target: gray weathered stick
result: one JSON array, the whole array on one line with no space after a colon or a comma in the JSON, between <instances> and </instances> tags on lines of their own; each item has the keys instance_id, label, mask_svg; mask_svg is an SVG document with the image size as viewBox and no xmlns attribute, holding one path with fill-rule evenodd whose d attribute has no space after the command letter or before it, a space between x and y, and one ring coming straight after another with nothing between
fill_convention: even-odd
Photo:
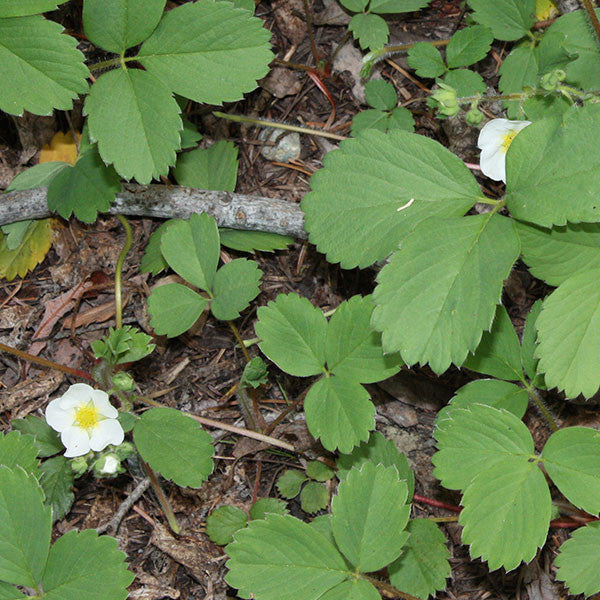
<instances>
[{"instance_id":1,"label":"gray weathered stick","mask_svg":"<svg viewBox=\"0 0 600 600\"><path fill-rule=\"evenodd\" d=\"M276 233L306 240L303 215L298 204L282 200L217 191L206 191L177 186L124 184L123 189L109 209L110 214L121 214L130 216L167 218L186 218L195 213L205 212L213 216L220 227ZM31 219L38 219L52 216L46 204L46 187L28 190L11 192L0 197L0 225Z\"/></svg>"}]
</instances>

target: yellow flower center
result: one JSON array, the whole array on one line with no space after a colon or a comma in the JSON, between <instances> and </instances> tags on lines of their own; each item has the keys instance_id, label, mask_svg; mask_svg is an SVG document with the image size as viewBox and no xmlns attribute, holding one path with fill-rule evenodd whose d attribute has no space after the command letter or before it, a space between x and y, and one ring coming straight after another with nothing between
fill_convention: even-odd
<instances>
[{"instance_id":1,"label":"yellow flower center","mask_svg":"<svg viewBox=\"0 0 600 600\"><path fill-rule=\"evenodd\" d=\"M75 423L80 427L87 430L95 428L102 419L103 421L103 417L91 401L86 405L84 405L76 409L75 414Z\"/></svg>"},{"instance_id":2,"label":"yellow flower center","mask_svg":"<svg viewBox=\"0 0 600 600\"><path fill-rule=\"evenodd\" d=\"M503 135L502 138L502 152L505 154L518 132L516 131L511 131L508 133Z\"/></svg>"}]
</instances>

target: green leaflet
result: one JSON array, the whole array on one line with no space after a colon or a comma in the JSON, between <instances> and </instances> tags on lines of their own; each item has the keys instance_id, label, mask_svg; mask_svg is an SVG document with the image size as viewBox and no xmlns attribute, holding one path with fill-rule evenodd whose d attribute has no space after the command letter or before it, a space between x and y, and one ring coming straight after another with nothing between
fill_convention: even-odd
<instances>
[{"instance_id":1,"label":"green leaflet","mask_svg":"<svg viewBox=\"0 0 600 600\"><path fill-rule=\"evenodd\" d=\"M373 14L365 14L362 13L354 15L350 21L348 28L353 34L355 39L357 39L362 49L374 49L383 47L388 42L389 33L389 29L385 20L380 16Z\"/></svg>"},{"instance_id":2,"label":"green leaflet","mask_svg":"<svg viewBox=\"0 0 600 600\"><path fill-rule=\"evenodd\" d=\"M451 39L446 48L446 58L448 67L453 68L468 66L477 62L485 57L489 51L494 38L492 32L489 28L482 25L476 25L459 30L453 34Z\"/></svg>"},{"instance_id":3,"label":"green leaflet","mask_svg":"<svg viewBox=\"0 0 600 600\"><path fill-rule=\"evenodd\" d=\"M15 17L34 15L55 10L57 6L66 2L68 0L3 0L3 4L0 7L0 18Z\"/></svg>"},{"instance_id":4,"label":"green leaflet","mask_svg":"<svg viewBox=\"0 0 600 600\"><path fill-rule=\"evenodd\" d=\"M57 173L70 166L69 163L58 161L49 161L51 162L42 163L31 167L16 176L5 190L6 194L11 191L25 190L38 187L48 186Z\"/></svg>"},{"instance_id":5,"label":"green leaflet","mask_svg":"<svg viewBox=\"0 0 600 600\"><path fill-rule=\"evenodd\" d=\"M429 42L416 42L408 51L407 62L411 68L415 69L416 74L420 77L433 78L440 76L447 70L446 66L439 50Z\"/></svg>"},{"instance_id":6,"label":"green leaflet","mask_svg":"<svg viewBox=\"0 0 600 600\"><path fill-rule=\"evenodd\" d=\"M532 307L526 319L525 328L523 332L521 352L521 361L527 375L534 385L540 389L545 389L545 385L543 380L543 376L537 373L538 360L535 356L537 345L537 331L536 326L537 318L542 308L542 300L537 300Z\"/></svg>"},{"instance_id":7,"label":"green leaflet","mask_svg":"<svg viewBox=\"0 0 600 600\"><path fill-rule=\"evenodd\" d=\"M40 483L45 495L45 504L51 507L53 521L63 518L69 511L74 501L73 486L74 477L70 462L63 456L56 456L43 462L40 468L41 474Z\"/></svg>"},{"instance_id":8,"label":"green leaflet","mask_svg":"<svg viewBox=\"0 0 600 600\"><path fill-rule=\"evenodd\" d=\"M491 2L487 0L469 0L469 5L474 11L472 16L478 23L488 26L492 31L495 38L500 40L511 41L519 39L527 34L535 22L536 0L495 0Z\"/></svg>"},{"instance_id":9,"label":"green leaflet","mask_svg":"<svg viewBox=\"0 0 600 600\"><path fill-rule=\"evenodd\" d=\"M12 428L19 431L23 434L28 434L34 437L34 444L37 446L37 455L40 457L48 457L63 451L64 446L61 443L59 434L49 427L44 419L30 414L24 419L15 419L11 420L11 424Z\"/></svg>"},{"instance_id":10,"label":"green leaflet","mask_svg":"<svg viewBox=\"0 0 600 600\"><path fill-rule=\"evenodd\" d=\"M39 477L38 458L37 460L38 453L34 438L30 435L23 435L18 431L12 431L0 436L0 465L4 466L11 469L18 467L22 468L26 473Z\"/></svg>"},{"instance_id":11,"label":"green leaflet","mask_svg":"<svg viewBox=\"0 0 600 600\"><path fill-rule=\"evenodd\" d=\"M373 108L381 110L390 110L397 106L398 100L396 91L393 85L386 81L373 79L365 84L365 96L368 104L372 106Z\"/></svg>"},{"instance_id":12,"label":"green leaflet","mask_svg":"<svg viewBox=\"0 0 600 600\"><path fill-rule=\"evenodd\" d=\"M248 516L244 511L237 507L230 505L224 505L212 511L206 520L206 533L213 542L220 545L225 545L233 541L233 535L248 524Z\"/></svg>"},{"instance_id":13,"label":"green leaflet","mask_svg":"<svg viewBox=\"0 0 600 600\"><path fill-rule=\"evenodd\" d=\"M250 519L254 520L257 519L264 519L267 515L272 513L274 514L283 515L288 514L286 503L284 501L274 498L261 498L253 504L249 512Z\"/></svg>"},{"instance_id":14,"label":"green leaflet","mask_svg":"<svg viewBox=\"0 0 600 600\"><path fill-rule=\"evenodd\" d=\"M211 303L211 310L216 319L223 320L233 320L238 318L240 314L260 292L259 286L262 274L256 262L242 258L226 263L216 272L212 289L214 297Z\"/></svg>"},{"instance_id":15,"label":"green leaflet","mask_svg":"<svg viewBox=\"0 0 600 600\"><path fill-rule=\"evenodd\" d=\"M364 580L358 579L351 580L342 582L321 596L320 600L380 600L381 596L375 587L370 583Z\"/></svg>"},{"instance_id":16,"label":"green leaflet","mask_svg":"<svg viewBox=\"0 0 600 600\"><path fill-rule=\"evenodd\" d=\"M302 485L307 479L304 473L295 469L287 469L282 474L277 481L276 485L278 490L282 497L289 499L296 497L299 493Z\"/></svg>"},{"instance_id":17,"label":"green leaflet","mask_svg":"<svg viewBox=\"0 0 600 600\"><path fill-rule=\"evenodd\" d=\"M326 487L322 484L315 481L309 481L302 489L300 494L301 508L305 513L313 514L318 512L327 508L329 501L329 493Z\"/></svg>"},{"instance_id":18,"label":"green leaflet","mask_svg":"<svg viewBox=\"0 0 600 600\"><path fill-rule=\"evenodd\" d=\"M499 89L503 94L516 93L521 92L525 86L535 86L537 83L539 66L536 49L532 43L528 42L524 42L523 44L515 47L506 58L503 62L499 70L501 78L498 85ZM518 101L505 101L504 103L508 110L510 119L517 119L520 115L521 103Z\"/></svg>"}]
</instances>

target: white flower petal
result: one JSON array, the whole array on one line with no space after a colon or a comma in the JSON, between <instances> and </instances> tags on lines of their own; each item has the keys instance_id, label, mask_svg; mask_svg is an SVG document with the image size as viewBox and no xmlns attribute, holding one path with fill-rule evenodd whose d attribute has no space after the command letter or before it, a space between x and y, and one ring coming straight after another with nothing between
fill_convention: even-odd
<instances>
[{"instance_id":1,"label":"white flower petal","mask_svg":"<svg viewBox=\"0 0 600 600\"><path fill-rule=\"evenodd\" d=\"M88 403L94 390L92 387L86 384L79 383L71 386L59 400L61 408L66 409L77 407L82 405Z\"/></svg>"},{"instance_id":2,"label":"white flower petal","mask_svg":"<svg viewBox=\"0 0 600 600\"><path fill-rule=\"evenodd\" d=\"M100 451L110 444L114 445L118 445L122 443L124 439L124 432L119 422L115 419L107 419L100 422L93 430L90 440L90 447L95 451Z\"/></svg>"},{"instance_id":3,"label":"white flower petal","mask_svg":"<svg viewBox=\"0 0 600 600\"><path fill-rule=\"evenodd\" d=\"M105 474L114 474L117 470L120 464L119 460L113 456L111 455L105 457L104 463L100 471Z\"/></svg>"},{"instance_id":4,"label":"white flower petal","mask_svg":"<svg viewBox=\"0 0 600 600\"><path fill-rule=\"evenodd\" d=\"M500 147L498 148L493 148L482 150L480 158L480 166L483 174L495 181L506 181L505 164L505 154Z\"/></svg>"},{"instance_id":5,"label":"white flower petal","mask_svg":"<svg viewBox=\"0 0 600 600\"><path fill-rule=\"evenodd\" d=\"M114 419L118 416L118 412L116 408L110 403L108 394L101 390L94 390L91 396L91 399L95 407L100 414L110 419Z\"/></svg>"},{"instance_id":6,"label":"white flower petal","mask_svg":"<svg viewBox=\"0 0 600 600\"><path fill-rule=\"evenodd\" d=\"M67 410L63 410L60 406L61 400L60 398L52 401L46 406L45 417L48 424L51 428L58 432L61 432L73 425L75 418L75 414L73 409Z\"/></svg>"},{"instance_id":7,"label":"white flower petal","mask_svg":"<svg viewBox=\"0 0 600 600\"><path fill-rule=\"evenodd\" d=\"M504 119L493 119L485 124L481 131L480 131L477 144L478 148L483 149L488 146L497 145L502 145L502 136L506 134L511 130L510 125L511 121Z\"/></svg>"},{"instance_id":8,"label":"white flower petal","mask_svg":"<svg viewBox=\"0 0 600 600\"><path fill-rule=\"evenodd\" d=\"M66 448L65 457L70 458L85 455L90 451L90 439L86 431L79 427L71 427L64 430L61 435L61 441Z\"/></svg>"}]
</instances>

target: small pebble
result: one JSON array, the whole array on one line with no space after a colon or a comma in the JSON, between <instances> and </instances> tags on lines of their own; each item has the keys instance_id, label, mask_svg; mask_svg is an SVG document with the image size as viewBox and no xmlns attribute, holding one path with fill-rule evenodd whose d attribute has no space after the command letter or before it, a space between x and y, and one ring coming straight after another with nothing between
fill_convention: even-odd
<instances>
[{"instance_id":1,"label":"small pebble","mask_svg":"<svg viewBox=\"0 0 600 600\"><path fill-rule=\"evenodd\" d=\"M263 129L259 135L259 140L274 142L275 146L267 145L261 149L262 156L268 160L278 162L289 162L300 157L301 150L300 135L295 132L282 135L283 131L279 129Z\"/></svg>"}]
</instances>

